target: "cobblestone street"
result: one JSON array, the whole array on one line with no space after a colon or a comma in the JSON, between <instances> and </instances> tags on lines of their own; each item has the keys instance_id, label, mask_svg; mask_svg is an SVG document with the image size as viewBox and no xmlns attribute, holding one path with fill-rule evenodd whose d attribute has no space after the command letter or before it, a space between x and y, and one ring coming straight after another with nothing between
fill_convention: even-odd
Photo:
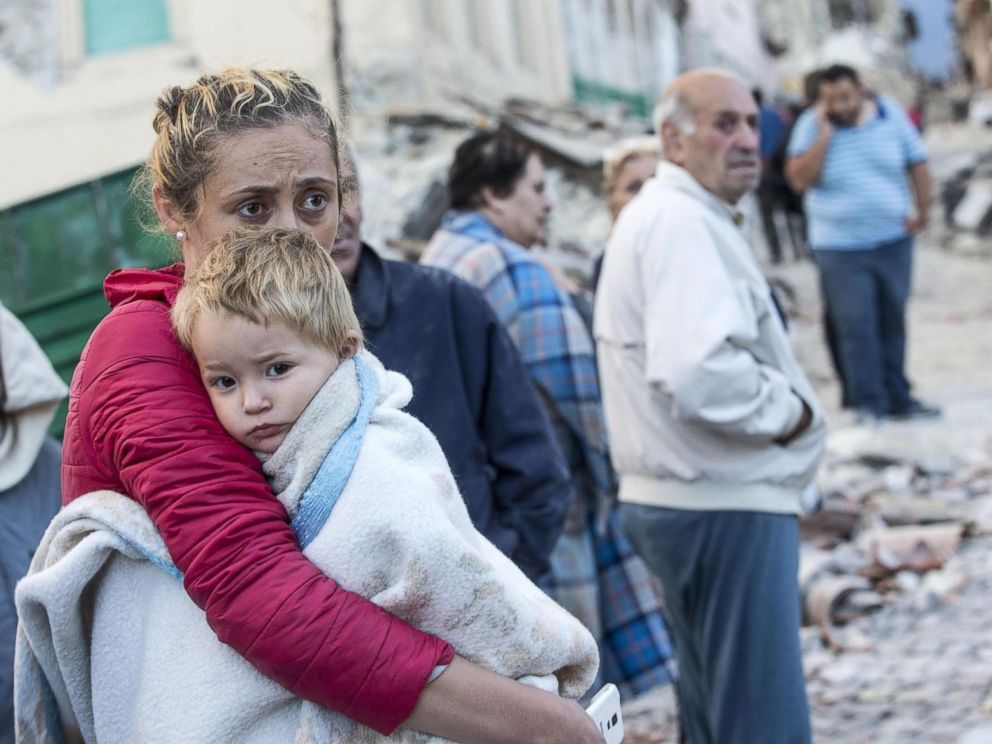
<instances>
[{"instance_id":1,"label":"cobblestone street","mask_svg":"<svg viewBox=\"0 0 992 744\"><path fill-rule=\"evenodd\" d=\"M959 555L961 566L971 579L956 601L935 607L920 609L908 598L858 623L875 646L870 652L835 654L823 648L816 630L804 630L808 687L816 742L887 744L906 741L959 742L968 731L977 737L967 743L992 742L992 603L988 602L992 585L992 537L983 537L966 544ZM674 695L669 687L638 698L626 705L627 744L678 742Z\"/></svg>"}]
</instances>

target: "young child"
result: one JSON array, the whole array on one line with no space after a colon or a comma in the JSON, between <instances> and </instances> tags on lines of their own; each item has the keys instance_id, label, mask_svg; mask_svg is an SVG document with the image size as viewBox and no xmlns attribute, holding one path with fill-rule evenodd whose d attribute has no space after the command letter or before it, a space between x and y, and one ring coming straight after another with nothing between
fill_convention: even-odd
<instances>
[{"instance_id":1,"label":"young child","mask_svg":"<svg viewBox=\"0 0 992 744\"><path fill-rule=\"evenodd\" d=\"M180 342L193 352L219 421L233 437L258 455L279 499L284 504L306 555L341 584L424 630L449 641L460 655L493 671L575 698L582 696L595 676L599 657L591 634L576 620L547 597L473 527L438 442L423 424L401 411L413 394L405 377L385 370L361 344L361 331L344 281L328 254L307 232L252 228L236 231L215 246L176 298L172 317ZM310 705L307 727L335 732L330 740L353 741L379 738L343 717ZM425 740L422 734L400 731L392 739Z\"/></svg>"}]
</instances>

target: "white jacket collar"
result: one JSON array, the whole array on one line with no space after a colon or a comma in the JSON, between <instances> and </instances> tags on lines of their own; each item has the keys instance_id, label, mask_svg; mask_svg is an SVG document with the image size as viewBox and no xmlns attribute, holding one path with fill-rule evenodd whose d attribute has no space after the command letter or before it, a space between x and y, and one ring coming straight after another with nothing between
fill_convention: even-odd
<instances>
[{"instance_id":1,"label":"white jacket collar","mask_svg":"<svg viewBox=\"0 0 992 744\"><path fill-rule=\"evenodd\" d=\"M723 200L705 188L684 168L668 161L660 161L657 167L655 176L660 183L679 190L693 197L702 202L712 210L724 215L736 225L740 227L743 221L743 213L732 205Z\"/></svg>"}]
</instances>

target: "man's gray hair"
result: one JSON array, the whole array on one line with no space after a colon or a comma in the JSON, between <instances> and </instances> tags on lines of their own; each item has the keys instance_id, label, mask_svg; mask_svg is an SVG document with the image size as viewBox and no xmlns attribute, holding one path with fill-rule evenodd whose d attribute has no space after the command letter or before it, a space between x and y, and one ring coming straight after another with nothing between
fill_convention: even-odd
<instances>
[{"instance_id":1,"label":"man's gray hair","mask_svg":"<svg viewBox=\"0 0 992 744\"><path fill-rule=\"evenodd\" d=\"M669 89L663 94L654 111L653 121L656 132L661 133L662 125L667 122L673 124L677 129L686 134L693 134L696 125L695 113L686 97L680 89L673 90Z\"/></svg>"},{"instance_id":2,"label":"man's gray hair","mask_svg":"<svg viewBox=\"0 0 992 744\"><path fill-rule=\"evenodd\" d=\"M362 194L362 185L358 161L357 152L353 141L349 138L343 140L340 147L339 154L340 161L350 166L354 177L354 186L358 193Z\"/></svg>"}]
</instances>

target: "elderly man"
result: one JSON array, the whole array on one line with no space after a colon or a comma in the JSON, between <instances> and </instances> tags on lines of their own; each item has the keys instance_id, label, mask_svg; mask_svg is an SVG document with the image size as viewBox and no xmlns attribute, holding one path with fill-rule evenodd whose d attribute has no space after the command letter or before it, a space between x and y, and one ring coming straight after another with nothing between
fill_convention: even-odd
<instances>
[{"instance_id":1,"label":"elderly man","mask_svg":"<svg viewBox=\"0 0 992 744\"><path fill-rule=\"evenodd\" d=\"M565 463L519 355L481 292L449 273L404 262L385 260L361 240L362 212L360 185L352 153L343 154L340 171L343 195L341 222L331 255L349 284L368 347L389 368L405 374L412 383L415 395L406 410L424 423L438 439L452 469L475 526L534 581L549 570L549 557L562 530L572 494Z\"/></svg>"},{"instance_id":2,"label":"elderly man","mask_svg":"<svg viewBox=\"0 0 992 744\"><path fill-rule=\"evenodd\" d=\"M929 213L930 185L925 153L915 128L895 101L866 92L854 68L836 64L820 72L818 103L798 119L788 147L787 177L796 191L806 191L805 203L810 225L810 237L836 342L844 386L845 405L856 409L859 420L871 423L887 416L898 419L937 416L941 411L912 397L904 369L906 339L905 310L910 291L913 235L925 226ZM910 215L910 182L915 200L915 215Z\"/></svg>"},{"instance_id":3,"label":"elderly man","mask_svg":"<svg viewBox=\"0 0 992 744\"><path fill-rule=\"evenodd\" d=\"M664 585L680 670L677 686L683 732L689 742L794 743L811 740L799 641L798 516L823 450L825 434L821 406L792 352L766 282L740 229L739 200L759 179L758 112L746 84L735 76L718 70L698 70L682 75L664 91L656 113L666 160L620 216L609 243L595 311L595 328L608 429L625 522L636 548Z\"/></svg>"}]
</instances>

